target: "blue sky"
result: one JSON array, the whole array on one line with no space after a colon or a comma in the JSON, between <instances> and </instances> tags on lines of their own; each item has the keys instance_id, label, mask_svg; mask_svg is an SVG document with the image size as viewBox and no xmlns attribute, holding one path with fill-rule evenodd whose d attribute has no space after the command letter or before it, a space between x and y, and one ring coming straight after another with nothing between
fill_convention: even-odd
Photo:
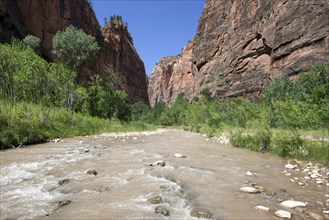
<instances>
[{"instance_id":1,"label":"blue sky","mask_svg":"<svg viewBox=\"0 0 329 220\"><path fill-rule=\"evenodd\" d=\"M182 49L187 43L196 33L198 22L203 10L205 0L92 0L93 7L100 25L104 26L104 17L109 18L112 14L121 15L124 21L128 23L128 28L133 38L134 44L145 65L146 72L149 76L157 61L164 56L176 55L180 53Z\"/></svg>"}]
</instances>

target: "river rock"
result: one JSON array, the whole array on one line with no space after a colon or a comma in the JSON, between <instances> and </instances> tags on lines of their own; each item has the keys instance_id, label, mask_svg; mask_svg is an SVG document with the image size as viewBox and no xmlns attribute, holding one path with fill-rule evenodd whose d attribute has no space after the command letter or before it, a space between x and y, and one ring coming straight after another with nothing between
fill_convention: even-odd
<instances>
[{"instance_id":1,"label":"river rock","mask_svg":"<svg viewBox=\"0 0 329 220\"><path fill-rule=\"evenodd\" d=\"M311 218L311 219L318 220L324 220L324 217L321 215L314 213L310 212L308 213Z\"/></svg>"},{"instance_id":2,"label":"river rock","mask_svg":"<svg viewBox=\"0 0 329 220\"><path fill-rule=\"evenodd\" d=\"M275 215L278 217L282 218L291 219L291 213L283 210L279 210L275 212Z\"/></svg>"},{"instance_id":3,"label":"river rock","mask_svg":"<svg viewBox=\"0 0 329 220\"><path fill-rule=\"evenodd\" d=\"M190 214L192 217L201 218L209 219L212 218L212 213L207 210L198 208L195 208L191 210L190 213Z\"/></svg>"},{"instance_id":4,"label":"river rock","mask_svg":"<svg viewBox=\"0 0 329 220\"><path fill-rule=\"evenodd\" d=\"M287 200L282 202L281 201L280 205L288 208L302 207L306 207L306 203L300 201L288 200Z\"/></svg>"},{"instance_id":5,"label":"river rock","mask_svg":"<svg viewBox=\"0 0 329 220\"><path fill-rule=\"evenodd\" d=\"M176 153L173 155L177 158L186 158L186 156L182 154L178 153Z\"/></svg>"},{"instance_id":6,"label":"river rock","mask_svg":"<svg viewBox=\"0 0 329 220\"><path fill-rule=\"evenodd\" d=\"M157 161L156 161L152 163L148 164L148 166L153 166L154 167L158 166L163 167L165 166L165 162L161 160Z\"/></svg>"},{"instance_id":7,"label":"river rock","mask_svg":"<svg viewBox=\"0 0 329 220\"><path fill-rule=\"evenodd\" d=\"M253 187L244 187L240 188L240 191L248 193L258 193L262 192L258 189Z\"/></svg>"},{"instance_id":8,"label":"river rock","mask_svg":"<svg viewBox=\"0 0 329 220\"><path fill-rule=\"evenodd\" d=\"M85 172L90 175L97 175L98 174L96 170L94 169L87 169Z\"/></svg>"},{"instance_id":9,"label":"river rock","mask_svg":"<svg viewBox=\"0 0 329 220\"><path fill-rule=\"evenodd\" d=\"M251 171L247 171L246 174L248 176L253 176L253 173Z\"/></svg>"},{"instance_id":10,"label":"river rock","mask_svg":"<svg viewBox=\"0 0 329 220\"><path fill-rule=\"evenodd\" d=\"M156 197L152 197L147 200L149 203L154 204L158 204L163 203L163 198L160 196L154 196Z\"/></svg>"},{"instance_id":11,"label":"river rock","mask_svg":"<svg viewBox=\"0 0 329 220\"><path fill-rule=\"evenodd\" d=\"M163 206L158 206L155 208L155 212L156 214L160 214L164 216L168 216L170 215L170 211L167 207Z\"/></svg>"},{"instance_id":12,"label":"river rock","mask_svg":"<svg viewBox=\"0 0 329 220\"><path fill-rule=\"evenodd\" d=\"M255 209L257 210L268 211L271 209L269 207L261 206L256 206Z\"/></svg>"},{"instance_id":13,"label":"river rock","mask_svg":"<svg viewBox=\"0 0 329 220\"><path fill-rule=\"evenodd\" d=\"M70 179L64 179L62 181L61 179L58 183L60 186L61 184L61 186L66 184L70 182Z\"/></svg>"},{"instance_id":14,"label":"river rock","mask_svg":"<svg viewBox=\"0 0 329 220\"><path fill-rule=\"evenodd\" d=\"M61 201L57 202L57 209L62 207L71 203L71 200L63 200L65 201Z\"/></svg>"}]
</instances>

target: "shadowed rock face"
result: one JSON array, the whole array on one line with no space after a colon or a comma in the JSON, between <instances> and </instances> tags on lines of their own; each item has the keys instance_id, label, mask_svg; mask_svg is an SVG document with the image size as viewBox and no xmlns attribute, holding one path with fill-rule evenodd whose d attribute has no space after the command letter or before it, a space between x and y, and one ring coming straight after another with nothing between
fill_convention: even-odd
<instances>
[{"instance_id":1,"label":"shadowed rock face","mask_svg":"<svg viewBox=\"0 0 329 220\"><path fill-rule=\"evenodd\" d=\"M193 40L193 45L190 49L190 59L181 60L185 53L168 63L160 61L152 73L149 88L150 104L160 101L170 104L180 92L185 92L186 96L190 99L198 95L203 88L210 88L213 94L218 97L230 97L243 96L251 100L257 100L265 84L274 77L285 75L294 78L301 72L307 71L311 65L316 65L329 61L329 2L325 0L309 1L298 0L292 1L282 0L272 1L254 0L250 1L242 0L225 1L221 0L207 0L199 23L197 32ZM185 72L192 73L191 77L187 78ZM161 92L159 92L159 85L161 85ZM179 62L181 65L172 65Z\"/></svg>"},{"instance_id":2,"label":"shadowed rock face","mask_svg":"<svg viewBox=\"0 0 329 220\"><path fill-rule=\"evenodd\" d=\"M94 62L84 65L79 72L79 79L87 81L91 75L99 74L105 77L106 73L105 66L109 64L113 65L114 69L119 72L122 76L126 90L129 96L129 102L134 102L143 101L148 103L147 86L147 79L143 62L138 55L133 45L131 36L126 26L121 23L110 25L102 30L101 29L93 10L86 0L56 0L52 1L26 0L0 0L0 42L9 42L12 36L22 38L29 34L33 34L42 40L42 53L45 58L51 60L55 59L51 52L52 48L52 37L59 31L64 30L67 26L72 25L83 30L96 38L101 50L97 58Z\"/></svg>"}]
</instances>

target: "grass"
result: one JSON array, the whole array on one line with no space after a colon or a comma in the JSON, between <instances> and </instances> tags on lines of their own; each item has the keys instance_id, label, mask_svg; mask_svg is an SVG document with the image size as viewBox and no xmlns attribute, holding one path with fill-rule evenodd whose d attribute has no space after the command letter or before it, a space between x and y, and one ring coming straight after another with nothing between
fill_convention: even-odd
<instances>
[{"instance_id":1,"label":"grass","mask_svg":"<svg viewBox=\"0 0 329 220\"><path fill-rule=\"evenodd\" d=\"M256 130L246 130L236 130L233 132L231 132L230 143L236 147L249 149L249 150L266 152L286 158L291 158L310 161L320 163L325 165L329 165L329 141L324 139L324 131L316 131L318 130L308 131L304 130L302 131L294 132L290 130L282 129L273 129L266 131L260 129ZM314 137L318 139L312 140L304 137Z\"/></svg>"},{"instance_id":2,"label":"grass","mask_svg":"<svg viewBox=\"0 0 329 220\"><path fill-rule=\"evenodd\" d=\"M14 105L0 100L0 149L4 149L17 146L44 142L50 139L61 137L71 137L76 136L97 134L107 132L116 132L137 131L154 130L155 126L148 125L140 122L123 123L117 120L99 119L101 118L87 116L69 111L64 108L48 108L38 105L24 103L14 104Z\"/></svg>"}]
</instances>

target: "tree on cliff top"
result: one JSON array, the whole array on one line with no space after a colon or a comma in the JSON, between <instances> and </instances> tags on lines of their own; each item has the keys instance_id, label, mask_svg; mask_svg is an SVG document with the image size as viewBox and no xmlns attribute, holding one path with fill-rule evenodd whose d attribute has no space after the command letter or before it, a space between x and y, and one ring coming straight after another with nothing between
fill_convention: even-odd
<instances>
[{"instance_id":1,"label":"tree on cliff top","mask_svg":"<svg viewBox=\"0 0 329 220\"><path fill-rule=\"evenodd\" d=\"M61 32L57 32L53 39L53 53L57 55L61 60L74 70L77 71L82 64L95 58L100 48L99 47L94 37L87 34L82 30L76 28L72 26L68 26L65 30Z\"/></svg>"}]
</instances>

